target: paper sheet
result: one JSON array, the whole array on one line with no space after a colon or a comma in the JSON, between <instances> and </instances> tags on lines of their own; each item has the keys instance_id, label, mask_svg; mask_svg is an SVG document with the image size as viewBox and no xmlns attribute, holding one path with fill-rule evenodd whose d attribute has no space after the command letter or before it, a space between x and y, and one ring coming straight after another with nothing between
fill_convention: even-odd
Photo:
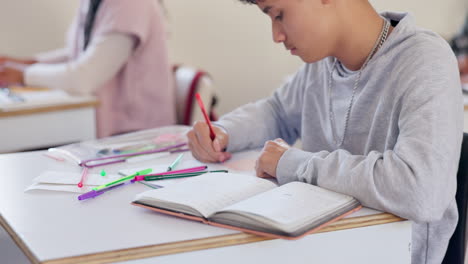
<instances>
[{"instance_id":1,"label":"paper sheet","mask_svg":"<svg viewBox=\"0 0 468 264\"><path fill-rule=\"evenodd\" d=\"M64 184L54 184L38 183L34 183L26 189L25 188L25 192L33 190L37 190L58 191L66 192L79 193L85 193L90 191L94 187L90 186L85 186L81 188L79 188L76 184L72 185Z\"/></svg>"},{"instance_id":2,"label":"paper sheet","mask_svg":"<svg viewBox=\"0 0 468 264\"><path fill-rule=\"evenodd\" d=\"M50 171L45 171L37 177L33 179L33 184L26 189L25 192L27 191L39 189L42 190L59 191L79 193L84 193L90 191L93 187L101 185L118 179L123 176L108 174L110 175L103 176L96 174L88 174L85 179L83 188L79 188L77 184L81 179L81 172L72 172Z\"/></svg>"}]
</instances>

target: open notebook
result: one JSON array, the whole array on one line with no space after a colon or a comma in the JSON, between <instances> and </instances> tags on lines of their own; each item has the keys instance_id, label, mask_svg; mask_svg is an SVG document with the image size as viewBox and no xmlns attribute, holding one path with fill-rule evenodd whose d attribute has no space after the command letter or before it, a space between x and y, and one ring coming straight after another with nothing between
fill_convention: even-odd
<instances>
[{"instance_id":1,"label":"open notebook","mask_svg":"<svg viewBox=\"0 0 468 264\"><path fill-rule=\"evenodd\" d=\"M141 193L133 201L134 205L150 209L158 212L203 222L211 225L233 229L265 236L289 239L296 239L313 232L361 208L360 203L353 197L331 191L312 185L300 182L292 182L279 187L271 181L248 175L228 173L213 173L192 178L178 184L161 189L152 190Z\"/></svg>"}]
</instances>

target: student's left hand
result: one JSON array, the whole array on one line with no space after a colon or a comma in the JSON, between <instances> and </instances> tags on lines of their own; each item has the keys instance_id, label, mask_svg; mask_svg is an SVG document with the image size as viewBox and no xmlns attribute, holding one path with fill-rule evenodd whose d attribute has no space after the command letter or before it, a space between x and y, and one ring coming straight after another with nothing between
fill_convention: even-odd
<instances>
[{"instance_id":1,"label":"student's left hand","mask_svg":"<svg viewBox=\"0 0 468 264\"><path fill-rule=\"evenodd\" d=\"M1 83L5 85L23 85L24 83L24 76L23 71L24 67L20 67L12 66L7 64L5 65L0 65L0 83Z\"/></svg>"},{"instance_id":2,"label":"student's left hand","mask_svg":"<svg viewBox=\"0 0 468 264\"><path fill-rule=\"evenodd\" d=\"M260 156L256 162L256 175L263 178L272 177L276 178L276 171L278 163L282 155L291 147L282 139L279 138L272 141L267 141L265 144Z\"/></svg>"}]
</instances>

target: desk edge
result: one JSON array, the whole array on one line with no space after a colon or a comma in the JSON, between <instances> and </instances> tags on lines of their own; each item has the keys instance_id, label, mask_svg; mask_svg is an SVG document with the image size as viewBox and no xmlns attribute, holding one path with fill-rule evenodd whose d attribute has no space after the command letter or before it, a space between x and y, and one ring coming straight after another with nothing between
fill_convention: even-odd
<instances>
[{"instance_id":1,"label":"desk edge","mask_svg":"<svg viewBox=\"0 0 468 264\"><path fill-rule=\"evenodd\" d=\"M187 252L244 244L269 240L273 239L245 233L238 233L236 234L226 235L214 237L176 242L142 247L119 250L103 252L92 254L65 258L50 260L42 262L44 264L62 264L81 263L86 264L109 263L125 261ZM369 226L397 222L407 220L388 213L381 213L377 214L357 217L345 218L331 224L313 234L349 229ZM32 259L33 263L40 263L36 259ZM25 246L21 241L16 244ZM31 253L29 255L27 256L35 256Z\"/></svg>"},{"instance_id":2,"label":"desk edge","mask_svg":"<svg viewBox=\"0 0 468 264\"><path fill-rule=\"evenodd\" d=\"M15 243L22 251L30 261L34 264L40 264L40 262L36 256L31 252L21 238L17 236L15 232L13 231L4 218L0 214L0 226L2 226L12 239Z\"/></svg>"},{"instance_id":3,"label":"desk edge","mask_svg":"<svg viewBox=\"0 0 468 264\"><path fill-rule=\"evenodd\" d=\"M85 101L75 102L63 103L51 105L43 106L39 106L28 108L16 110L12 110L0 111L0 118L12 117L17 116L34 114L60 111L65 110L69 110L82 108L97 107L100 103L95 99L91 99Z\"/></svg>"}]
</instances>

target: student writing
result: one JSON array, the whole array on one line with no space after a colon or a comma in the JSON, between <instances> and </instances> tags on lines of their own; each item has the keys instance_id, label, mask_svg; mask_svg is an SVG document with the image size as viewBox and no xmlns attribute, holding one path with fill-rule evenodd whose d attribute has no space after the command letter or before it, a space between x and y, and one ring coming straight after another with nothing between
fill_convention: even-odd
<instances>
[{"instance_id":1,"label":"student writing","mask_svg":"<svg viewBox=\"0 0 468 264\"><path fill-rule=\"evenodd\" d=\"M211 142L206 122L198 122L188 134L190 147L194 156L203 162L219 162L230 158L230 152L264 146L256 166L257 176L262 177L275 177L281 185L293 181L302 181L355 197L365 206L392 213L413 221L412 248L412 263L441 263L458 218L455 196L456 188L456 177L462 137L463 105L456 59L447 43L435 33L418 27L410 14L387 12L378 14L367 0L242 0L255 5L272 20L273 41L284 45L292 54L300 57L306 63L292 79L276 91L272 96L241 107L222 117L215 125L216 138ZM302 141L302 149L290 147L299 137Z\"/></svg>"}]
</instances>

